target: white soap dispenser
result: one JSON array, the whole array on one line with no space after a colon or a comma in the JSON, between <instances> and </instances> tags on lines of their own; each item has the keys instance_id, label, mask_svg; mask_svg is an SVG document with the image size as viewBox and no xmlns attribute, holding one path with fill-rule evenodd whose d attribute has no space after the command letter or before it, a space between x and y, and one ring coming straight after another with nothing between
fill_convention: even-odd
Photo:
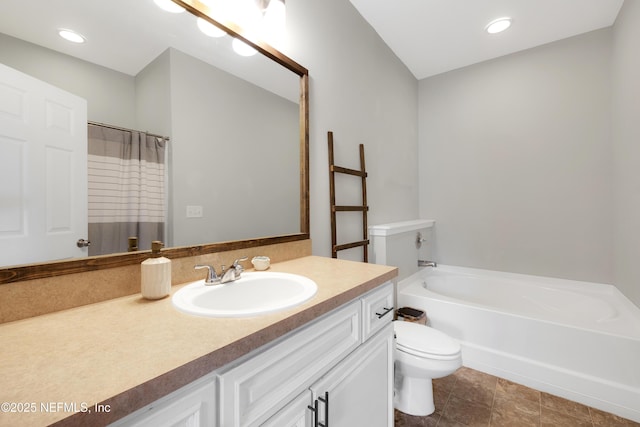
<instances>
[{"instance_id":1,"label":"white soap dispenser","mask_svg":"<svg viewBox=\"0 0 640 427\"><path fill-rule=\"evenodd\" d=\"M141 292L143 297L147 299L158 299L163 298L170 294L171 286L171 260L161 256L161 250L163 243L159 241L153 241L151 257L141 263Z\"/></svg>"}]
</instances>

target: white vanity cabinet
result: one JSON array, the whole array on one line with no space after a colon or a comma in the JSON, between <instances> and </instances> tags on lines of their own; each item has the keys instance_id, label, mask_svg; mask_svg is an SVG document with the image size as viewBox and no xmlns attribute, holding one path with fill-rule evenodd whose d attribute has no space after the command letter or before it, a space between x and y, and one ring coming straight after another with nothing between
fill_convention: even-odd
<instances>
[{"instance_id":1,"label":"white vanity cabinet","mask_svg":"<svg viewBox=\"0 0 640 427\"><path fill-rule=\"evenodd\" d=\"M145 426L234 427L255 426L278 427L351 427L355 426L382 427L393 427L393 327L391 322L393 314L393 285L389 282L374 290L328 313L316 320L231 363L117 422L113 426Z\"/></svg>"},{"instance_id":2,"label":"white vanity cabinet","mask_svg":"<svg viewBox=\"0 0 640 427\"><path fill-rule=\"evenodd\" d=\"M311 387L314 412L313 425L340 427L364 426L371 427L386 427L393 426L392 394L393 390L393 326L389 323L386 327L328 373Z\"/></svg>"},{"instance_id":3,"label":"white vanity cabinet","mask_svg":"<svg viewBox=\"0 0 640 427\"><path fill-rule=\"evenodd\" d=\"M261 425L261 427L314 427L314 420L313 415L310 409L311 396L310 392L307 388L306 390L289 403L283 408Z\"/></svg>"},{"instance_id":4,"label":"white vanity cabinet","mask_svg":"<svg viewBox=\"0 0 640 427\"><path fill-rule=\"evenodd\" d=\"M392 391L393 371L393 327L389 323L386 330L382 331L346 358L267 421L260 425L264 427L315 427L320 426L343 427L365 426L370 427L388 427L393 425Z\"/></svg>"},{"instance_id":5,"label":"white vanity cabinet","mask_svg":"<svg viewBox=\"0 0 640 427\"><path fill-rule=\"evenodd\" d=\"M394 302L393 285L388 283L366 294L362 297L363 315L362 332L364 342L382 328L390 323L393 318L394 312Z\"/></svg>"},{"instance_id":6,"label":"white vanity cabinet","mask_svg":"<svg viewBox=\"0 0 640 427\"><path fill-rule=\"evenodd\" d=\"M230 367L222 367L219 376L220 398L220 424L226 427L253 426L260 425L291 401L325 373L328 367L334 366L357 348L361 342L361 303L356 300L331 312L322 318L296 331L270 347Z\"/></svg>"},{"instance_id":7,"label":"white vanity cabinet","mask_svg":"<svg viewBox=\"0 0 640 427\"><path fill-rule=\"evenodd\" d=\"M223 368L219 373L220 396L220 425L227 427L256 426L299 427L314 427L325 425L350 427L360 425L385 427L393 425L392 391L393 387L393 328L392 324L393 286L389 283L333 311L262 352L227 369Z\"/></svg>"},{"instance_id":8,"label":"white vanity cabinet","mask_svg":"<svg viewBox=\"0 0 640 427\"><path fill-rule=\"evenodd\" d=\"M216 408L217 410L216 379L215 374L209 374L144 407L111 425L113 427L217 427L217 423Z\"/></svg>"}]
</instances>

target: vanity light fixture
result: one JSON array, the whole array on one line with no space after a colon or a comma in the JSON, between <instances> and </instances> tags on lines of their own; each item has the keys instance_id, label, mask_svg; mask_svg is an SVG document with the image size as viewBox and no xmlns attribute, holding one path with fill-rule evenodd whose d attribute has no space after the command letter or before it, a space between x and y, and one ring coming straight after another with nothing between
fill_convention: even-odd
<instances>
[{"instance_id":1,"label":"vanity light fixture","mask_svg":"<svg viewBox=\"0 0 640 427\"><path fill-rule=\"evenodd\" d=\"M239 55L247 57L255 55L257 52L257 50L240 40L236 38L234 38L232 42L232 47L235 52Z\"/></svg>"},{"instance_id":2,"label":"vanity light fixture","mask_svg":"<svg viewBox=\"0 0 640 427\"><path fill-rule=\"evenodd\" d=\"M162 9L168 12L173 13L180 13L185 12L185 9L177 4L170 0L154 0L155 4Z\"/></svg>"},{"instance_id":3,"label":"vanity light fixture","mask_svg":"<svg viewBox=\"0 0 640 427\"><path fill-rule=\"evenodd\" d=\"M493 20L484 29L490 34L494 34L499 33L506 30L511 26L512 20L510 17L504 17Z\"/></svg>"},{"instance_id":4,"label":"vanity light fixture","mask_svg":"<svg viewBox=\"0 0 640 427\"><path fill-rule=\"evenodd\" d=\"M261 25L261 32L263 40L272 45L281 48L286 38L286 12L284 0L270 0L267 6L264 10L264 14Z\"/></svg>"},{"instance_id":5,"label":"vanity light fixture","mask_svg":"<svg viewBox=\"0 0 640 427\"><path fill-rule=\"evenodd\" d=\"M243 29L244 36L253 41L263 41L281 50L286 38L286 19L285 0L201 0L209 9L208 14L220 22L230 21ZM206 35L212 37L221 37L228 34L203 18L197 18L197 27ZM232 48L239 55L248 57L256 54L257 50L241 40L233 39ZM175 5L171 0L153 0L160 6L165 2Z\"/></svg>"},{"instance_id":6,"label":"vanity light fixture","mask_svg":"<svg viewBox=\"0 0 640 427\"><path fill-rule=\"evenodd\" d=\"M66 29L59 29L58 32L59 36L63 38L68 41L79 44L85 43L86 42L86 38L80 34L72 30Z\"/></svg>"},{"instance_id":7,"label":"vanity light fixture","mask_svg":"<svg viewBox=\"0 0 640 427\"><path fill-rule=\"evenodd\" d=\"M223 30L219 28L207 21L201 18L197 18L197 25L200 30L207 36L217 38L225 36L227 33Z\"/></svg>"},{"instance_id":8,"label":"vanity light fixture","mask_svg":"<svg viewBox=\"0 0 640 427\"><path fill-rule=\"evenodd\" d=\"M263 16L263 11L261 3L263 1L249 0L231 0L230 2L227 0L228 4L225 11L229 20L233 22L245 30L255 32L258 27Z\"/></svg>"}]
</instances>

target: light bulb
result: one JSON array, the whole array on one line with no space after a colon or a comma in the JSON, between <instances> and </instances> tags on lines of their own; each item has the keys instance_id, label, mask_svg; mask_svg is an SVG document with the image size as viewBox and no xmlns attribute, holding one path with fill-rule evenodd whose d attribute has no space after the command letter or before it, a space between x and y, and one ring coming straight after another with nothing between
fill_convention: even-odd
<instances>
[{"instance_id":1,"label":"light bulb","mask_svg":"<svg viewBox=\"0 0 640 427\"><path fill-rule=\"evenodd\" d=\"M170 0L154 0L157 6L166 11L172 13L180 13L185 12L185 9L177 4Z\"/></svg>"},{"instance_id":2,"label":"light bulb","mask_svg":"<svg viewBox=\"0 0 640 427\"><path fill-rule=\"evenodd\" d=\"M257 52L257 50L242 41L238 39L233 39L232 46L234 51L238 54L242 56L246 56L246 57L255 55Z\"/></svg>"},{"instance_id":3,"label":"light bulb","mask_svg":"<svg viewBox=\"0 0 640 427\"><path fill-rule=\"evenodd\" d=\"M219 28L207 21L202 18L197 18L197 24L198 28L205 34L210 37L214 37L216 38L225 36L227 33L223 30Z\"/></svg>"},{"instance_id":4,"label":"light bulb","mask_svg":"<svg viewBox=\"0 0 640 427\"><path fill-rule=\"evenodd\" d=\"M284 3L280 0L271 0L266 10L262 21L261 32L262 39L273 46L281 46L284 42L286 31L286 11Z\"/></svg>"},{"instance_id":5,"label":"light bulb","mask_svg":"<svg viewBox=\"0 0 640 427\"><path fill-rule=\"evenodd\" d=\"M262 13L254 0L234 0L229 10L231 21L235 23L245 30L251 30L256 28L259 24L262 17Z\"/></svg>"}]
</instances>

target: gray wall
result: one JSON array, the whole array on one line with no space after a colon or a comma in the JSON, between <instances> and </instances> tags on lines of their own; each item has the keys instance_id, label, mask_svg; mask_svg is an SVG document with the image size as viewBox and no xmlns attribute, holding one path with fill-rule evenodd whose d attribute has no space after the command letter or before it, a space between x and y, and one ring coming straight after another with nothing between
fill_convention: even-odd
<instances>
[{"instance_id":1,"label":"gray wall","mask_svg":"<svg viewBox=\"0 0 640 427\"><path fill-rule=\"evenodd\" d=\"M368 174L369 224L377 224L417 218L418 212L417 133L417 81L349 2L344 0L309 1L287 0L287 27L289 47L282 51L310 70L310 155L311 233L314 254L327 256L331 254L327 131L334 131L337 165L359 168L358 144L364 143ZM347 221L338 233L346 240L361 238L361 224L356 214L346 213ZM359 182L352 181L341 184L339 189L345 202L355 203L347 195L354 195L359 204ZM339 253L340 258L361 259L361 248Z\"/></svg>"},{"instance_id":2,"label":"gray wall","mask_svg":"<svg viewBox=\"0 0 640 427\"><path fill-rule=\"evenodd\" d=\"M614 264L615 284L640 307L640 146L640 1L625 1L613 30L612 81L613 141L613 192L615 211L613 223L614 233Z\"/></svg>"},{"instance_id":3,"label":"gray wall","mask_svg":"<svg viewBox=\"0 0 640 427\"><path fill-rule=\"evenodd\" d=\"M294 233L299 232L299 105L280 97L173 49L170 53L171 73L172 179L173 197L173 222L174 244L179 246L202 242L213 242ZM186 205L203 206L203 218L186 218Z\"/></svg>"},{"instance_id":4,"label":"gray wall","mask_svg":"<svg viewBox=\"0 0 640 427\"><path fill-rule=\"evenodd\" d=\"M136 76L130 76L4 35L0 34L0 62L87 99L89 120L171 136L169 178L169 211L168 246L193 244L294 233L299 231L299 194L298 105L257 87L173 49L165 51ZM201 218L186 218L186 205L203 205L205 215Z\"/></svg>"},{"instance_id":5,"label":"gray wall","mask_svg":"<svg viewBox=\"0 0 640 427\"><path fill-rule=\"evenodd\" d=\"M0 33L0 62L4 64L70 92L88 100L88 120L116 125L129 128L136 128L135 93L135 81L134 77L53 51Z\"/></svg>"},{"instance_id":6,"label":"gray wall","mask_svg":"<svg viewBox=\"0 0 640 427\"><path fill-rule=\"evenodd\" d=\"M314 255L330 255L329 192L327 150L327 131L334 130L336 137L336 160L338 164L350 167L358 167L358 144L364 143L369 174L368 194L370 209L369 224L415 219L418 214L417 134L418 85L416 80L348 1L332 0L317 2L293 0L287 2L287 30L290 45L282 51L310 70L310 91L311 233ZM121 118L93 114L90 107L90 119L135 128L135 124L122 119L136 117L133 98L130 106L112 114L121 114ZM360 239L360 222L350 214L346 214L347 220L340 231L345 240ZM344 194L360 196L358 182L349 181L341 184ZM360 249L341 253L341 257L361 259ZM92 101L93 96L83 91L77 91L65 84L58 84L63 87ZM233 182L211 184L231 189ZM115 88L101 86L107 95ZM127 84L135 85L133 79L129 78ZM353 203L351 199L345 196L346 202Z\"/></svg>"},{"instance_id":7,"label":"gray wall","mask_svg":"<svg viewBox=\"0 0 640 427\"><path fill-rule=\"evenodd\" d=\"M419 85L419 111L420 215L436 220L435 234L437 261L446 264L607 283L613 283L612 234L612 183L610 97L611 29L604 29L422 80Z\"/></svg>"},{"instance_id":8,"label":"gray wall","mask_svg":"<svg viewBox=\"0 0 640 427\"><path fill-rule=\"evenodd\" d=\"M283 52L310 69L311 227L314 254L330 254L329 204L326 131L335 131L337 163L357 168L357 144L365 143L369 176L370 225L423 217L437 219L435 239L438 262L613 283L640 305L640 263L636 262L640 237L640 202L637 189L639 176L640 88L639 78L640 2L625 2L613 30L602 30L438 76L418 82L346 0L315 2L287 1L289 45ZM95 84L88 72L83 78L71 78L66 68L73 59L49 58L51 66L44 68L33 59L48 53L35 46L15 48L15 40L0 35L0 58L7 64L89 99L89 119L135 128L134 78L99 67L109 84ZM359 222L351 217L345 223L347 239L359 237ZM357 194L358 183L348 181L340 184L349 194ZM126 100L119 109L107 108L112 97ZM361 253L355 251L344 256L358 259Z\"/></svg>"},{"instance_id":9,"label":"gray wall","mask_svg":"<svg viewBox=\"0 0 640 427\"><path fill-rule=\"evenodd\" d=\"M419 85L420 216L437 218L435 237L438 260L443 263L615 284L635 304L640 305L640 266L638 262L640 234L640 144L640 79L640 2L627 1L623 6L613 27L579 36L423 80Z\"/></svg>"},{"instance_id":10,"label":"gray wall","mask_svg":"<svg viewBox=\"0 0 640 427\"><path fill-rule=\"evenodd\" d=\"M171 105L171 79L170 56L170 49L168 49L157 57L135 76L135 101L136 111L135 115L137 128L143 130L147 130L156 134L168 136L172 134Z\"/></svg>"}]
</instances>

